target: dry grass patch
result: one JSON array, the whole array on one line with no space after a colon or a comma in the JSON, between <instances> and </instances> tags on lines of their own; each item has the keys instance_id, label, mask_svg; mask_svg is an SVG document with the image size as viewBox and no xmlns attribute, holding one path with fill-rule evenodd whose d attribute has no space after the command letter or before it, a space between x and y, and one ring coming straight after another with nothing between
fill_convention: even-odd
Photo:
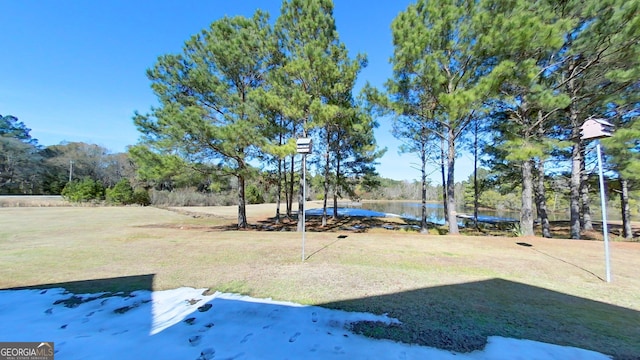
<instances>
[{"instance_id":1,"label":"dry grass patch","mask_svg":"<svg viewBox=\"0 0 640 360\"><path fill-rule=\"evenodd\" d=\"M63 199L61 196L47 195L38 196L18 195L0 195L0 207L48 207L67 206L71 206L71 204Z\"/></svg>"},{"instance_id":2,"label":"dry grass patch","mask_svg":"<svg viewBox=\"0 0 640 360\"><path fill-rule=\"evenodd\" d=\"M436 236L383 230L360 233L337 229L333 232L308 232L306 239L306 262L301 262L301 237L299 233L282 231L221 231L235 220L235 214L221 215L212 208L210 216L186 214L154 208L126 207L62 208L1 208L0 216L0 288L65 286L73 291L90 292L144 289L168 289L183 286L207 288L343 309L387 313L403 321L403 326L387 328L374 324L356 324L354 330L376 336L458 350L471 350L482 346L487 335L501 335L582 347L628 359L640 355L640 280L637 276L637 260L640 256L640 243L612 242L611 247L613 283L603 283L604 263L602 242L533 238L520 239L505 237ZM249 214L255 224L261 217Z\"/></svg>"}]
</instances>

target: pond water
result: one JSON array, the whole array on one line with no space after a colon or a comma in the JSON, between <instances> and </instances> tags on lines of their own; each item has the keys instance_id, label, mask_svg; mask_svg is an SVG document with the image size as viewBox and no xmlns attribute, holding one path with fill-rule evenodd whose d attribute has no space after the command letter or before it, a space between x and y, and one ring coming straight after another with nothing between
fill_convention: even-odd
<instances>
[{"instance_id":1,"label":"pond water","mask_svg":"<svg viewBox=\"0 0 640 360\"><path fill-rule=\"evenodd\" d=\"M381 201L379 202L365 202L360 205L362 209L365 209L400 215L404 217L417 219L421 219L421 208L422 204L418 202ZM519 221L520 213L511 211L501 211L503 212L482 210L477 213L480 220L489 221ZM444 209L443 204L439 203L426 203L427 221L438 224L444 224ZM458 214L465 214L473 216L473 209L457 209Z\"/></svg>"},{"instance_id":2,"label":"pond water","mask_svg":"<svg viewBox=\"0 0 640 360\"><path fill-rule=\"evenodd\" d=\"M341 215L354 216L382 216L385 214L395 214L406 218L410 218L419 220L421 216L421 203L413 201L377 201L373 202L353 203L344 203L340 204L339 212ZM519 221L520 215L519 211L502 211L479 209L478 216L480 221L491 221L514 222ZM427 221L438 224L444 224L444 206L440 203L426 203L427 217ZM549 221L569 220L569 215L562 213L549 213ZM613 209L608 209L607 219L611 220L620 220L620 215ZM473 217L473 208L457 208L458 214L465 214ZM309 215L322 215L322 209L308 209L306 213ZM592 212L592 220L599 221L601 217L598 208ZM328 208L328 214L332 215L332 210Z\"/></svg>"},{"instance_id":3,"label":"pond water","mask_svg":"<svg viewBox=\"0 0 640 360\"><path fill-rule=\"evenodd\" d=\"M421 203L408 201L381 201L377 202L365 202L359 205L359 208L394 214L411 216L419 219L421 215ZM478 215L480 220L484 217L491 218L501 218L519 220L520 216L520 211L500 211L480 209ZM442 203L427 203L427 220L436 223L444 223L444 209ZM565 221L570 219L569 214L562 212L554 213L548 212L549 221ZM607 218L609 221L614 220L621 220L620 209L607 208ZM602 217L599 206L595 204L592 207L591 217L595 221L600 221ZM465 214L473 216L473 207L469 208L457 208L458 214ZM632 220L636 221L640 221L639 216L632 216ZM357 207L353 204L347 207Z\"/></svg>"},{"instance_id":4,"label":"pond water","mask_svg":"<svg viewBox=\"0 0 640 360\"><path fill-rule=\"evenodd\" d=\"M421 217L421 203L417 202L380 201L376 202L352 203L341 204L337 212L342 216L381 217L393 215L419 220ZM490 222L516 222L519 218L519 213L511 212L481 211L478 215L479 220ZM444 224L444 209L442 204L434 203L427 203L426 206L428 222L439 224ZM306 210L306 214L312 216L318 216L322 215L322 208L314 208ZM326 210L328 214L332 214L332 207ZM459 214L470 214L467 212L458 210Z\"/></svg>"}]
</instances>

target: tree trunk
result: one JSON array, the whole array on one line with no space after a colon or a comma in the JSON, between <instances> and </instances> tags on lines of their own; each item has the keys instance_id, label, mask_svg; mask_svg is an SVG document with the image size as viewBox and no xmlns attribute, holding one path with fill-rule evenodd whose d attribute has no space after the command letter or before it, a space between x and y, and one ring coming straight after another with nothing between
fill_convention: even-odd
<instances>
[{"instance_id":1,"label":"tree trunk","mask_svg":"<svg viewBox=\"0 0 640 360\"><path fill-rule=\"evenodd\" d=\"M325 155L325 161L324 177L323 192L323 204L322 223L322 227L325 227L327 224L327 205L329 189L329 171L330 161L329 148L328 146ZM329 139L327 136L327 142Z\"/></svg>"},{"instance_id":2,"label":"tree trunk","mask_svg":"<svg viewBox=\"0 0 640 360\"><path fill-rule=\"evenodd\" d=\"M581 178L580 173L581 153L580 149L582 146L579 139L577 139L572 151L572 169L570 183L570 223L571 239L580 239L581 224L580 217L580 188Z\"/></svg>"},{"instance_id":3,"label":"tree trunk","mask_svg":"<svg viewBox=\"0 0 640 360\"><path fill-rule=\"evenodd\" d=\"M450 127L448 130L448 148L447 165L448 167L447 171L448 175L447 182L447 216L449 224L449 235L455 235L459 234L459 230L457 220L455 193L455 180L454 176L455 158L455 144L454 129Z\"/></svg>"},{"instance_id":4,"label":"tree trunk","mask_svg":"<svg viewBox=\"0 0 640 360\"><path fill-rule=\"evenodd\" d=\"M532 160L523 161L522 168L522 207L520 217L520 227L521 235L526 236L530 236L534 235L533 226L533 212L532 210L533 206L532 202L533 196Z\"/></svg>"},{"instance_id":5,"label":"tree trunk","mask_svg":"<svg viewBox=\"0 0 640 360\"><path fill-rule=\"evenodd\" d=\"M238 184L238 227L243 229L247 227L246 211L245 188L245 180L244 176L237 176Z\"/></svg>"},{"instance_id":6,"label":"tree trunk","mask_svg":"<svg viewBox=\"0 0 640 360\"><path fill-rule=\"evenodd\" d=\"M581 226L582 230L591 231L593 230L593 225L591 215L591 211L590 207L591 201L589 195L589 184L588 182L589 176L586 170L585 148L583 145L582 149L581 164L581 179L580 186L581 208Z\"/></svg>"},{"instance_id":7,"label":"tree trunk","mask_svg":"<svg viewBox=\"0 0 640 360\"><path fill-rule=\"evenodd\" d=\"M539 220L540 220L542 236L545 238L551 238L550 225L547 210L545 183L545 160L541 158L538 161L537 171L535 196L536 198L536 207ZM545 131L542 120L542 111L538 111L538 120L540 124L537 131L539 140L545 138Z\"/></svg>"},{"instance_id":8,"label":"tree trunk","mask_svg":"<svg viewBox=\"0 0 640 360\"><path fill-rule=\"evenodd\" d=\"M338 192L340 184L341 159L340 155L338 154L337 153L336 160L336 173L335 184L333 194L333 218L334 220L338 218Z\"/></svg>"},{"instance_id":9,"label":"tree trunk","mask_svg":"<svg viewBox=\"0 0 640 360\"><path fill-rule=\"evenodd\" d=\"M478 118L474 122L474 169L473 173L474 191L474 225L476 230L480 231L478 220L479 196L478 181L477 177L478 161Z\"/></svg>"},{"instance_id":10,"label":"tree trunk","mask_svg":"<svg viewBox=\"0 0 640 360\"><path fill-rule=\"evenodd\" d=\"M633 240L633 233L631 224L630 211L629 199L628 182L626 179L621 178L619 179L620 183L621 191L620 197L621 203L621 211L623 226L623 238L627 240Z\"/></svg>"},{"instance_id":11,"label":"tree trunk","mask_svg":"<svg viewBox=\"0 0 640 360\"><path fill-rule=\"evenodd\" d=\"M302 161L300 181L300 186L298 200L298 214L297 231L302 233L303 227L303 215L305 211L304 197L305 195L305 182L306 174L305 176L306 168L306 155L302 155Z\"/></svg>"},{"instance_id":12,"label":"tree trunk","mask_svg":"<svg viewBox=\"0 0 640 360\"><path fill-rule=\"evenodd\" d=\"M277 180L276 201L276 207L275 224L280 224L280 208L281 204L282 182L282 166L283 160L279 158L278 161L278 171Z\"/></svg>"},{"instance_id":13,"label":"tree trunk","mask_svg":"<svg viewBox=\"0 0 640 360\"><path fill-rule=\"evenodd\" d=\"M280 224L280 210L281 204L282 182L282 176L283 174L282 167L284 159L278 156L278 165L277 174L276 205L275 224ZM279 130L278 143L281 147L283 144L283 132ZM282 126L283 117L280 117L280 122L281 120L280 126ZM286 187L286 181L285 184Z\"/></svg>"},{"instance_id":14,"label":"tree trunk","mask_svg":"<svg viewBox=\"0 0 640 360\"><path fill-rule=\"evenodd\" d=\"M423 143L421 150L421 211L421 220L420 233L428 233L427 221L426 202L427 179L426 166L426 153L425 144Z\"/></svg>"},{"instance_id":15,"label":"tree trunk","mask_svg":"<svg viewBox=\"0 0 640 360\"><path fill-rule=\"evenodd\" d=\"M291 216L291 211L289 199L290 199L289 186L289 182L288 173L289 173L286 156L283 160L283 178L284 182L283 185L283 189L285 197L285 213L288 218L292 217Z\"/></svg>"},{"instance_id":16,"label":"tree trunk","mask_svg":"<svg viewBox=\"0 0 640 360\"><path fill-rule=\"evenodd\" d=\"M573 75L577 65L575 60L572 60L569 65L568 72L571 79L567 84L567 90L570 96L572 102L569 107L569 114L571 126L571 138L574 143L572 150L572 167L570 183L570 231L572 239L580 239L581 224L580 221L580 195L581 173L582 149L583 145L580 136L580 130L579 115L577 107L575 103L577 94L575 79Z\"/></svg>"},{"instance_id":17,"label":"tree trunk","mask_svg":"<svg viewBox=\"0 0 640 360\"><path fill-rule=\"evenodd\" d=\"M289 194L287 208L287 215L290 219L294 216L292 214L293 208L294 186L295 176L295 157L293 154L291 157L291 165L289 170L290 172L289 190L288 193Z\"/></svg>"},{"instance_id":18,"label":"tree trunk","mask_svg":"<svg viewBox=\"0 0 640 360\"><path fill-rule=\"evenodd\" d=\"M546 195L544 177L544 160L539 160L537 168L536 187L535 193L537 214L540 221L542 232L542 236L546 238L551 238L550 223L548 218L546 200Z\"/></svg>"},{"instance_id":19,"label":"tree trunk","mask_svg":"<svg viewBox=\"0 0 640 360\"><path fill-rule=\"evenodd\" d=\"M443 216L445 225L448 225L448 212L447 197L447 193L445 165L445 160L446 156L445 151L445 141L443 137L441 140L441 155L440 160L441 170L442 186L443 208Z\"/></svg>"}]
</instances>

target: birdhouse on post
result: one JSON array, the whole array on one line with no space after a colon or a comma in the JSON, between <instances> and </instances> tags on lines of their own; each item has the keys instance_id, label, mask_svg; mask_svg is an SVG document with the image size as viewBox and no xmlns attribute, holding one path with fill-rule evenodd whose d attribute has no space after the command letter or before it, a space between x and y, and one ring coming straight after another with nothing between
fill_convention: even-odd
<instances>
[{"instance_id":1,"label":"birdhouse on post","mask_svg":"<svg viewBox=\"0 0 640 360\"><path fill-rule=\"evenodd\" d=\"M602 218L602 228L605 247L605 256L606 278L607 283L611 281L610 268L608 237L607 217L606 210L606 201L603 170L602 163L601 146L599 140L596 145L598 163L601 204ZM591 140L609 137L611 137L613 132L613 124L603 119L588 118L581 127L581 140Z\"/></svg>"},{"instance_id":2,"label":"birdhouse on post","mask_svg":"<svg viewBox=\"0 0 640 360\"><path fill-rule=\"evenodd\" d=\"M613 124L603 119L589 118L584 123L581 127L581 138L582 140L603 138L612 136L613 128Z\"/></svg>"},{"instance_id":3,"label":"birdhouse on post","mask_svg":"<svg viewBox=\"0 0 640 360\"><path fill-rule=\"evenodd\" d=\"M297 153L304 154L310 154L312 151L312 139L310 138L300 138L296 140L297 148Z\"/></svg>"}]
</instances>

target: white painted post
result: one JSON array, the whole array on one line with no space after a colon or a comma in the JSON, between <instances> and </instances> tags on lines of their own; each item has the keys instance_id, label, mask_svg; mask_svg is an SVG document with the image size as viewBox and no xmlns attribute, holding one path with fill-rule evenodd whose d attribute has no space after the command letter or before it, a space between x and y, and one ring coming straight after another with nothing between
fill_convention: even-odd
<instances>
[{"instance_id":1,"label":"white painted post","mask_svg":"<svg viewBox=\"0 0 640 360\"><path fill-rule=\"evenodd\" d=\"M305 206L306 198L306 158L307 154L303 154L303 190L303 194L302 203L303 201L302 212L302 260L304 263L305 259L305 238L306 208L306 204Z\"/></svg>"},{"instance_id":2,"label":"white painted post","mask_svg":"<svg viewBox=\"0 0 640 360\"><path fill-rule=\"evenodd\" d=\"M302 224L301 228L302 232L302 261L305 262L305 234L306 212L306 204L305 206L306 198L306 156L311 153L312 149L312 140L309 138L300 138L296 140L297 148L297 152L303 155L302 163L303 171L302 179L303 183L303 196L301 206L302 210L302 214L298 214L298 216L302 216Z\"/></svg>"},{"instance_id":3,"label":"white painted post","mask_svg":"<svg viewBox=\"0 0 640 360\"><path fill-rule=\"evenodd\" d=\"M600 142L598 140L597 147L597 154L599 170L599 176L600 194L602 217L602 228L604 240L605 252L606 280L607 282L611 282L610 259L609 253L608 230L606 207L605 190L604 185L603 172L601 150Z\"/></svg>"},{"instance_id":4,"label":"white painted post","mask_svg":"<svg viewBox=\"0 0 640 360\"><path fill-rule=\"evenodd\" d=\"M602 215L602 224L605 252L606 282L611 282L610 259L609 253L608 230L605 193L601 149L600 142L598 141L596 146L599 172L599 181ZM590 117L585 121L581 127L581 140L591 140L609 137L613 136L613 124L603 119L599 119Z\"/></svg>"}]
</instances>

